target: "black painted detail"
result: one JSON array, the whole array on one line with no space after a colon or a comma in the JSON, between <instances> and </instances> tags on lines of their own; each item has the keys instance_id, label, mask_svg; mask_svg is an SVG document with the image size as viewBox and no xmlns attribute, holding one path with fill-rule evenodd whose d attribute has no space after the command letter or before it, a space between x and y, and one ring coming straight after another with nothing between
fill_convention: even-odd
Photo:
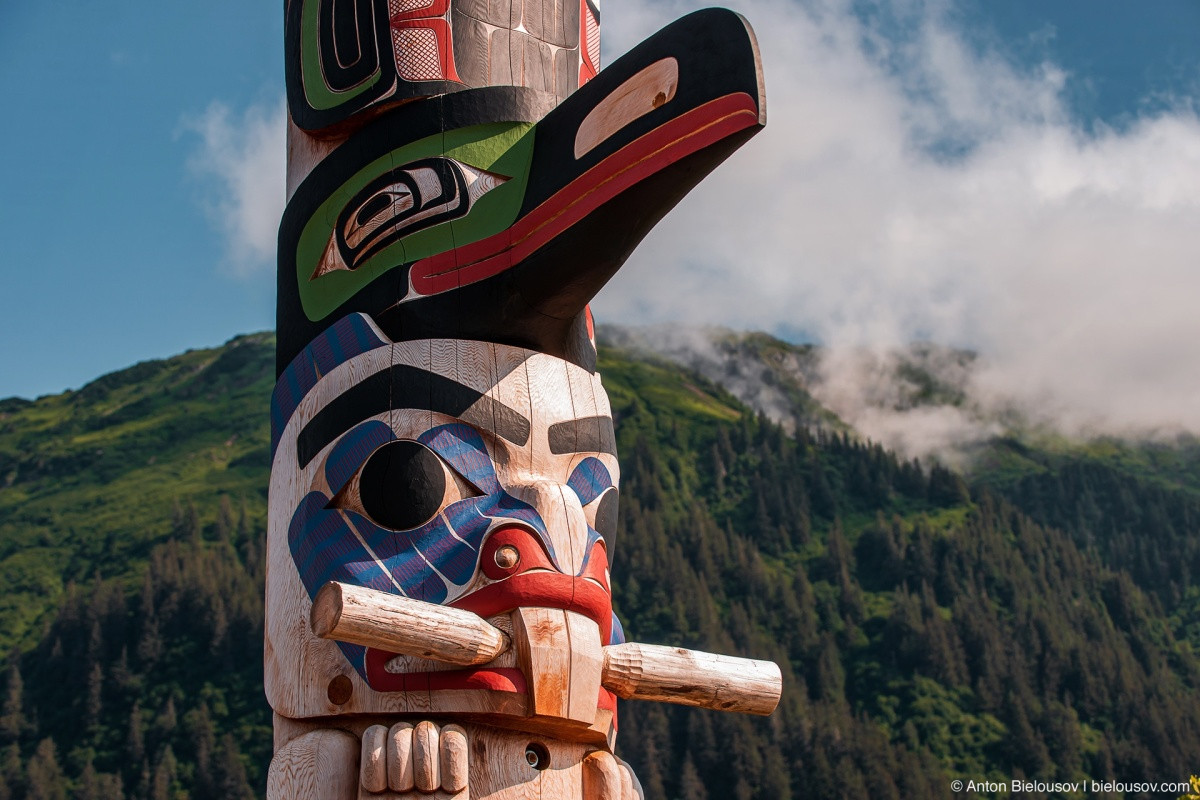
<instances>
[{"instance_id":1,"label":"black painted detail","mask_svg":"<svg viewBox=\"0 0 1200 800\"><path fill-rule=\"evenodd\" d=\"M616 487L612 487L601 496L596 511L594 529L604 538L609 559L611 565L618 522L619 492Z\"/></svg>"},{"instance_id":2,"label":"black painted detail","mask_svg":"<svg viewBox=\"0 0 1200 800\"><path fill-rule=\"evenodd\" d=\"M611 416L594 416L551 424L548 430L549 445L552 453L558 454L598 452L616 455L615 431Z\"/></svg>"},{"instance_id":3,"label":"black painted detail","mask_svg":"<svg viewBox=\"0 0 1200 800\"><path fill-rule=\"evenodd\" d=\"M348 91L369 78L380 68L382 39L375 33L379 23L372 0L326 0L320 4L318 15L319 56L322 73L329 89L334 92Z\"/></svg>"},{"instance_id":4,"label":"black painted detail","mask_svg":"<svg viewBox=\"0 0 1200 800\"><path fill-rule=\"evenodd\" d=\"M460 167L452 160L445 158L428 158L397 167L368 184L343 208L335 228L336 243L343 262L352 270L376 253L401 238L434 225L464 216L470 208L466 179Z\"/></svg>"},{"instance_id":5,"label":"black painted detail","mask_svg":"<svg viewBox=\"0 0 1200 800\"><path fill-rule=\"evenodd\" d=\"M294 0L287 4L285 23L285 66L288 103L293 121L302 129L312 131L342 123L353 114L388 97L395 92L396 74L387 3L380 0ZM331 108L318 109L310 105L305 89L302 61L302 21L305 4L318 4L318 58L322 80L328 90L353 94L349 99ZM370 87L356 93L347 92L370 78L377 72L378 76Z\"/></svg>"},{"instance_id":6,"label":"black painted detail","mask_svg":"<svg viewBox=\"0 0 1200 800\"><path fill-rule=\"evenodd\" d=\"M300 432L297 441L297 462L302 469L327 445L359 422L393 409L415 409L433 411L456 417L485 430L492 430L498 435L521 447L529 441L530 423L527 418L510 407L458 382L423 369L406 365L396 365L369 376L332 401L309 421Z\"/></svg>"},{"instance_id":7,"label":"black painted detail","mask_svg":"<svg viewBox=\"0 0 1200 800\"><path fill-rule=\"evenodd\" d=\"M527 765L538 771L542 771L548 769L551 765L550 754L545 745L537 742L531 742L527 747L525 754L525 758Z\"/></svg>"},{"instance_id":8,"label":"black painted detail","mask_svg":"<svg viewBox=\"0 0 1200 800\"><path fill-rule=\"evenodd\" d=\"M648 231L706 175L765 124L760 60L752 34L741 17L725 9L706 9L679 19L631 50L558 105L545 106L546 96L533 91L499 87L462 91L412 102L381 114L319 164L298 187L284 215L280 236L277 369L281 369L332 320L355 312L367 313L393 342L425 338L465 338L524 347L594 369L595 355L584 335L583 310L621 266ZM308 319L299 302L295 254L302 227L333 190L370 161L426 134L487 121L535 121L533 155L521 208L514 224L567 189L573 180L672 121L709 102L733 95L745 95L759 108L758 122L654 171L579 219L500 274L428 297L409 296L408 263L398 263L319 320ZM640 71L669 56L679 63L679 87L673 100L633 120L578 159L573 152L576 135L587 115ZM602 169L620 171L634 165L617 158ZM636 150L625 150L627 158L635 158Z\"/></svg>"},{"instance_id":9,"label":"black painted detail","mask_svg":"<svg viewBox=\"0 0 1200 800\"><path fill-rule=\"evenodd\" d=\"M376 524L394 530L408 530L425 524L440 510L446 489L446 473L438 456L422 444L412 441L402 440L388 443L376 450L363 466L359 486L359 493L363 509Z\"/></svg>"}]
</instances>

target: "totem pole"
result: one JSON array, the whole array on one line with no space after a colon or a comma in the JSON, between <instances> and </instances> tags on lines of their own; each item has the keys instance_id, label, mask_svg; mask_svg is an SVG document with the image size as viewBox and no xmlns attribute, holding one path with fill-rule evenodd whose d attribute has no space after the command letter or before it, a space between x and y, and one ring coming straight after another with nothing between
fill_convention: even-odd
<instances>
[{"instance_id":1,"label":"totem pole","mask_svg":"<svg viewBox=\"0 0 1200 800\"><path fill-rule=\"evenodd\" d=\"M361 800L367 798L531 798L631 800L642 795L635 776L614 754L617 696L766 714L779 702L780 678L775 664L627 642L612 608L609 574L617 525L618 471L612 415L599 375L589 303L659 218L765 122L761 69L753 33L741 17L727 10L702 10L673 23L600 72L598 6L591 0L287 0L288 202L279 238L277 385L273 396L264 688L275 715L275 753L267 779L269 800Z\"/></svg>"}]
</instances>

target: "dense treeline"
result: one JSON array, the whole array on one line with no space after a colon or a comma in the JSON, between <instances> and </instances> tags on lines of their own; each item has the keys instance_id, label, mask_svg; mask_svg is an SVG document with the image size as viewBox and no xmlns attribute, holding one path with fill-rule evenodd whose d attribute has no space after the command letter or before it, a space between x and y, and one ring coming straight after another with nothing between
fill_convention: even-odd
<instances>
[{"instance_id":1,"label":"dense treeline","mask_svg":"<svg viewBox=\"0 0 1200 800\"><path fill-rule=\"evenodd\" d=\"M262 699L263 532L252 528L244 511L236 518L226 495L217 509L216 522L203 530L196 508L176 509L171 539L152 550L139 590L129 591L122 581L96 577L84 587L69 585L66 599L38 647L11 663L0 731L5 743L0 798L63 798L62 787L72 785L71 797L92 800L116 800L123 798L216 800L260 797L270 753L270 714ZM29 758L23 771L20 754Z\"/></svg>"},{"instance_id":2,"label":"dense treeline","mask_svg":"<svg viewBox=\"0 0 1200 800\"><path fill-rule=\"evenodd\" d=\"M1023 476L999 489L1009 500L1039 522L1070 532L1081 548L1094 553L1107 564L1128 574L1141 588L1155 595L1166 608L1177 605L1200 576L1200 495L1144 477L1130 475L1101 462L1088 460L1069 462Z\"/></svg>"},{"instance_id":3,"label":"dense treeline","mask_svg":"<svg viewBox=\"0 0 1200 800\"><path fill-rule=\"evenodd\" d=\"M625 752L656 797L946 797L950 776L1006 778L1152 780L1157 776L1183 777L1200 747L1200 666L1173 638L1154 605L1126 575L1110 571L1085 555L1066 533L1037 525L1010 505L981 491L968 504L962 480L940 469L927 473L880 450L839 436L785 437L776 426L746 417L741 426L718 432L711 464L690 482L661 444L650 448L638 432L623 476L622 541L616 579L627 626L645 639L748 652L785 663L785 703L774 719L758 721L627 703L623 710Z\"/></svg>"},{"instance_id":4,"label":"dense treeline","mask_svg":"<svg viewBox=\"0 0 1200 800\"><path fill-rule=\"evenodd\" d=\"M617 414L622 466L621 517L613 571L616 608L633 638L775 659L783 668L786 688L780 711L766 720L650 704L622 703L619 750L640 774L648 800L832 798L950 798L950 778L1172 780L1184 779L1200 749L1200 666L1168 624L1174 598L1194 595L1196 515L1185 496L1069 462L996 494L941 467L919 465L842 434L785 430L745 412L718 389L694 377L633 361L609 351L602 370ZM10 657L0 713L0 800L63 798L160 800L261 797L271 745L270 715L261 694L263 501L259 494L208 491L157 512L165 522L142 560L122 572L81 577L69 586L32 647ZM129 518L147 540L154 525Z\"/></svg>"}]
</instances>

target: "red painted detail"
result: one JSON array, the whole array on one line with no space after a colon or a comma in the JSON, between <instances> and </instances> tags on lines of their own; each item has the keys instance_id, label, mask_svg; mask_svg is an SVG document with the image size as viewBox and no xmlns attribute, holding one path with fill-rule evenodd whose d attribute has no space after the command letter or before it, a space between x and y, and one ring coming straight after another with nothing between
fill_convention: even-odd
<instances>
[{"instance_id":1,"label":"red painted detail","mask_svg":"<svg viewBox=\"0 0 1200 800\"><path fill-rule=\"evenodd\" d=\"M622 192L668 166L733 134L757 124L759 112L756 101L746 93L734 93L708 102L649 132L602 161L566 186L504 232L472 244L416 261L411 272L412 285L419 295L433 295L476 282L500 273L519 263L561 233Z\"/></svg>"},{"instance_id":2,"label":"red painted detail","mask_svg":"<svg viewBox=\"0 0 1200 800\"><path fill-rule=\"evenodd\" d=\"M585 308L585 316L587 332L588 337L594 349L596 345L595 328L594 318L589 303Z\"/></svg>"},{"instance_id":3,"label":"red painted detail","mask_svg":"<svg viewBox=\"0 0 1200 800\"><path fill-rule=\"evenodd\" d=\"M536 607L557 608L576 612L594 621L600 627L601 642L609 642L612 632L612 611L611 590L607 576L607 554L603 542L596 542L584 570L577 576L565 575L552 567L537 542L536 550L529 546L529 540L537 541L532 534L517 526L510 526L493 532L483 546L483 569L490 578L489 563L493 572L502 576L498 581L457 599L448 605L473 612L484 618L508 612L520 607ZM523 555L515 569L503 570L494 564L491 553L505 544L513 544Z\"/></svg>"},{"instance_id":4,"label":"red painted detail","mask_svg":"<svg viewBox=\"0 0 1200 800\"><path fill-rule=\"evenodd\" d=\"M390 23L393 28L403 26L402 22L418 19L425 19L437 17L444 17L450 9L450 0L433 0L433 2L429 5L407 11L398 12L390 17Z\"/></svg>"},{"instance_id":5,"label":"red painted detail","mask_svg":"<svg viewBox=\"0 0 1200 800\"><path fill-rule=\"evenodd\" d=\"M492 691L502 691L521 694L527 694L527 685L524 674L517 668L498 668L494 669L467 670L459 676L458 671L435 672L429 673L429 691L455 689L484 689Z\"/></svg>"},{"instance_id":6,"label":"red painted detail","mask_svg":"<svg viewBox=\"0 0 1200 800\"><path fill-rule=\"evenodd\" d=\"M525 677L519 668L468 669L430 672L404 673L387 672L386 665L396 654L368 647L365 657L367 683L373 690L381 692L422 692L446 690L472 689L527 694L528 690Z\"/></svg>"},{"instance_id":7,"label":"red painted detail","mask_svg":"<svg viewBox=\"0 0 1200 800\"><path fill-rule=\"evenodd\" d=\"M402 14L392 18L391 27L396 30L405 29L425 29L432 30L437 41L437 49L441 79L458 82L462 82L456 72L453 53L453 38L450 26L445 19L438 17L420 17L409 19L400 19L408 15Z\"/></svg>"},{"instance_id":8,"label":"red painted detail","mask_svg":"<svg viewBox=\"0 0 1200 800\"><path fill-rule=\"evenodd\" d=\"M595 581L607 592L611 594L608 575L607 546L603 541L597 541L593 546L592 552L584 568L581 572L580 577L585 578L590 578Z\"/></svg>"},{"instance_id":9,"label":"red painted detail","mask_svg":"<svg viewBox=\"0 0 1200 800\"><path fill-rule=\"evenodd\" d=\"M481 567L486 577L492 580L502 580L515 574L535 569L556 571L540 539L527 529L514 525L508 525L497 529L490 534L483 544L480 559ZM517 549L519 556L518 562L510 568L500 567L495 561L496 552L503 546L511 546Z\"/></svg>"},{"instance_id":10,"label":"red painted detail","mask_svg":"<svg viewBox=\"0 0 1200 800\"><path fill-rule=\"evenodd\" d=\"M588 40L587 22L591 16L591 12L584 0L580 0L580 11L579 18L580 22L579 43L581 62L579 77L579 86L582 87L586 82L595 77L598 72L598 65L592 61Z\"/></svg>"},{"instance_id":11,"label":"red painted detail","mask_svg":"<svg viewBox=\"0 0 1200 800\"><path fill-rule=\"evenodd\" d=\"M612 609L610 593L600 586L582 578L555 573L538 571L514 576L482 588L453 602L451 606L471 611L482 617L494 616L521 607L558 608L578 613L596 622L600 629L601 641L606 642L612 638Z\"/></svg>"},{"instance_id":12,"label":"red painted detail","mask_svg":"<svg viewBox=\"0 0 1200 800\"><path fill-rule=\"evenodd\" d=\"M451 29L446 19L450 9L450 0L434 0L428 6L394 14L390 18L390 27L397 30L407 28L422 28L432 30L437 41L440 70L443 79L462 83L455 69L453 50L453 37Z\"/></svg>"}]
</instances>

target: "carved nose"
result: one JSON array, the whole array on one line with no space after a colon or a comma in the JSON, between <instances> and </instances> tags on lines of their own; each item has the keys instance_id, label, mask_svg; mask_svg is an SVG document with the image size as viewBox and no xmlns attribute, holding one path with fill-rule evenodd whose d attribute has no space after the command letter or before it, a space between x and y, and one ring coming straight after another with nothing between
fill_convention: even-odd
<instances>
[{"instance_id":1,"label":"carved nose","mask_svg":"<svg viewBox=\"0 0 1200 800\"><path fill-rule=\"evenodd\" d=\"M507 487L507 492L535 509L546 526L554 558L560 571L569 575L577 575L583 565L588 537L588 527L587 520L577 495L566 486L550 481L535 481Z\"/></svg>"}]
</instances>

